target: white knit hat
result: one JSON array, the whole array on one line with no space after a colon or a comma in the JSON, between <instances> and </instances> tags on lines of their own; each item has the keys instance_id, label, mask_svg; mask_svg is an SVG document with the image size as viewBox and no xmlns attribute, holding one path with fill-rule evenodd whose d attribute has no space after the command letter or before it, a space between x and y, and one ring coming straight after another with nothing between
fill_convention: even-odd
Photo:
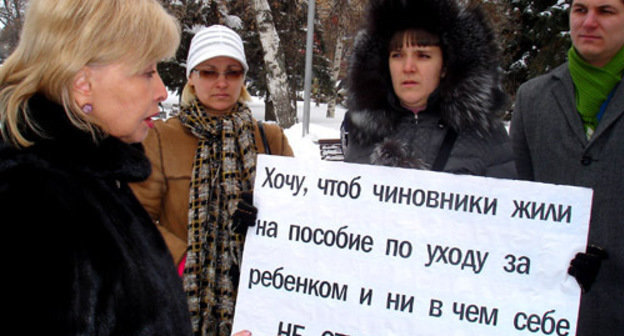
<instances>
[{"instance_id":1,"label":"white knit hat","mask_svg":"<svg viewBox=\"0 0 624 336\"><path fill-rule=\"evenodd\" d=\"M246 73L248 68L245 56L243 44L239 35L231 29L222 25L214 25L202 29L196 33L191 42L188 54L186 66L186 75L188 79L191 72L196 66L205 61L212 58L222 56L230 57L240 62Z\"/></svg>"}]
</instances>

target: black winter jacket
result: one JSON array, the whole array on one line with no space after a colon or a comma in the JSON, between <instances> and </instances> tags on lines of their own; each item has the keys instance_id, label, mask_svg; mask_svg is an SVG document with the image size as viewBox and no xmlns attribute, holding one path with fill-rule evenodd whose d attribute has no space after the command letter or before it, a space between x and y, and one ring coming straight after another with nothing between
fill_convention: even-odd
<instances>
[{"instance_id":1,"label":"black winter jacket","mask_svg":"<svg viewBox=\"0 0 624 336\"><path fill-rule=\"evenodd\" d=\"M8 287L15 295L3 301L9 312L8 321L17 326L20 334L47 335L190 335L190 321L184 292L170 255L156 227L128 187L126 182L146 179L150 172L150 165L140 145L128 145L111 136L96 144L90 135L79 130L70 124L61 107L36 94L29 102L30 115L46 132L45 138L28 135L36 144L20 150L5 144L0 146L0 214L6 238L12 241L13 250L4 254L9 260Z\"/></svg>"},{"instance_id":2,"label":"black winter jacket","mask_svg":"<svg viewBox=\"0 0 624 336\"><path fill-rule=\"evenodd\" d=\"M458 134L443 170L447 172L494 177L515 178L516 174L509 137L500 117L506 101L505 95L501 90L498 69L498 51L493 31L487 23L482 11L477 8L462 8L454 0L371 0L366 28L358 35L350 63L348 78L348 111L344 123L346 131L345 161L416 168L431 168L447 132L451 129ZM427 30L439 36L446 72L438 87L429 98L426 110L417 115L401 107L392 87L388 64L389 42L394 33L413 28Z\"/></svg>"}]
</instances>

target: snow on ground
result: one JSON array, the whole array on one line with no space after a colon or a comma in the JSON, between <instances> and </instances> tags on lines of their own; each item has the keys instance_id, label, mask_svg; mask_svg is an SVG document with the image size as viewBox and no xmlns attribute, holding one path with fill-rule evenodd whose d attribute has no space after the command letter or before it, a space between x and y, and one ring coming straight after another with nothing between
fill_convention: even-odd
<instances>
[{"instance_id":1,"label":"snow on ground","mask_svg":"<svg viewBox=\"0 0 624 336\"><path fill-rule=\"evenodd\" d=\"M315 102L310 102L310 115L309 134L303 137L303 121L304 101L297 101L297 117L298 122L290 128L285 129L285 133L296 157L307 160L321 160L319 144L315 143L320 139L336 139L340 137L340 125L347 109L337 104L334 118L326 118L327 104L320 104L317 107ZM258 97L252 97L252 101L248 103L254 117L258 120L264 120L264 101ZM178 101L178 97L174 94L170 92L167 100L163 104L166 110L171 110ZM509 122L505 122L505 127L509 132Z\"/></svg>"},{"instance_id":2,"label":"snow on ground","mask_svg":"<svg viewBox=\"0 0 624 336\"><path fill-rule=\"evenodd\" d=\"M300 100L297 104L297 123L289 128L285 129L285 133L296 157L306 160L321 160L319 144L315 142L321 139L336 139L340 137L340 125L343 119L346 109L337 105L334 118L326 118L327 104L320 104L318 106L313 102L310 103L310 113L309 134L303 137L303 120L304 102ZM248 104L252 111L253 116L259 120L264 120L264 103L262 99L253 97L251 102Z\"/></svg>"},{"instance_id":3,"label":"snow on ground","mask_svg":"<svg viewBox=\"0 0 624 336\"><path fill-rule=\"evenodd\" d=\"M340 125L343 119L346 109L340 105L336 106L335 118L326 118L327 104L320 104L317 107L315 102L310 102L310 114L309 133L303 138L303 120L304 102L300 100L297 104L297 118L298 122L290 128L285 129L285 133L296 157L307 160L321 160L319 144L314 143L320 139L336 139L340 137ZM262 98L256 97L252 97L252 101L248 103L254 117L258 120L264 120L264 102ZM168 98L163 104L165 110L171 110L178 102L178 96L170 92Z\"/></svg>"}]
</instances>

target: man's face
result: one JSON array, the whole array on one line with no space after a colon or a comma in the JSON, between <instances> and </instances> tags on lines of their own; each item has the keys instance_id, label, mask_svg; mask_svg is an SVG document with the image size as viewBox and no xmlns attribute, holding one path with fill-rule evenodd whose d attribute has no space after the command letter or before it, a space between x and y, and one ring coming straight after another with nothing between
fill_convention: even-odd
<instances>
[{"instance_id":1,"label":"man's face","mask_svg":"<svg viewBox=\"0 0 624 336\"><path fill-rule=\"evenodd\" d=\"M624 44L624 4L623 0L573 0L570 14L570 31L573 44L576 49L587 62L597 67L601 67L607 64L622 47Z\"/></svg>"}]
</instances>

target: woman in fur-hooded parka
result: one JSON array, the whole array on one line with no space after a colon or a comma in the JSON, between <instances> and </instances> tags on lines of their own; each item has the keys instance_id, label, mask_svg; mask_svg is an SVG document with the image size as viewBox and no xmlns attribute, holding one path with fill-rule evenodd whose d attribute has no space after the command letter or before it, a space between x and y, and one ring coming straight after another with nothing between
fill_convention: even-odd
<instances>
[{"instance_id":1,"label":"woman in fur-hooded parka","mask_svg":"<svg viewBox=\"0 0 624 336\"><path fill-rule=\"evenodd\" d=\"M500 77L498 71L498 47L495 41L495 35L480 7L464 8L452 0L370 0L365 28L357 37L348 74L348 112L345 118L343 142L345 146L345 161L383 165L430 169L437 156L447 132L451 130L457 134L446 163L440 170L454 173L509 178L516 176L509 139L501 120L502 110L506 101L505 95L500 89ZM413 29L425 31L439 37L443 58L444 73L438 86L428 98L426 110L415 113L403 107L393 89L389 67L389 44L395 33Z\"/></svg>"}]
</instances>

